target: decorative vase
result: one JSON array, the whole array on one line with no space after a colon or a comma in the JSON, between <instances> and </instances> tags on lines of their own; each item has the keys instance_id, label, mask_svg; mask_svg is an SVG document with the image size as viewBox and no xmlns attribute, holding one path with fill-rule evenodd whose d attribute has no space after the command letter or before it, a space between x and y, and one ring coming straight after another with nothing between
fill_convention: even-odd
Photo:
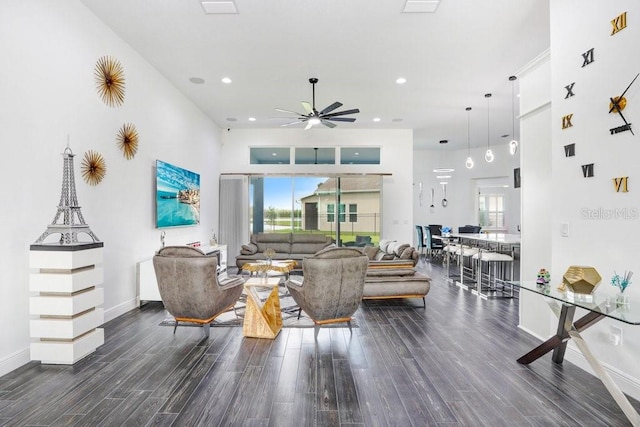
<instances>
[{"instance_id":1,"label":"decorative vase","mask_svg":"<svg viewBox=\"0 0 640 427\"><path fill-rule=\"evenodd\" d=\"M629 305L629 297L622 291L616 295L616 305L619 306L624 306Z\"/></svg>"}]
</instances>

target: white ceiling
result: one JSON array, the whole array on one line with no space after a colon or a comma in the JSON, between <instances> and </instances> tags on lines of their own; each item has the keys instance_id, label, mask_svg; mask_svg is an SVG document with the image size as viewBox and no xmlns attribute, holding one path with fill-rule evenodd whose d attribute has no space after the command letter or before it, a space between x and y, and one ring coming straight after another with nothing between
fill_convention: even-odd
<instances>
[{"instance_id":1,"label":"white ceiling","mask_svg":"<svg viewBox=\"0 0 640 427\"><path fill-rule=\"evenodd\" d=\"M439 140L448 139L448 149L467 147L467 106L471 106L471 146L487 146L487 101L483 95L491 91L490 120L491 144L507 143L501 135L512 134L512 84L508 78L549 47L549 0L442 0L434 13L402 13L406 0L234 0L238 14L205 14L200 0L80 0L145 58L222 128L275 128L290 121L274 107L303 112L300 101L312 101L310 77L317 77L316 104L319 110L338 100L344 104L339 110L359 108L355 123L338 123L337 129L414 128L414 148L440 149ZM193 84L188 80L193 77L205 79L204 84ZM408 79L404 86L394 83L399 76ZM221 83L222 77L231 77L232 84Z\"/></svg>"}]
</instances>

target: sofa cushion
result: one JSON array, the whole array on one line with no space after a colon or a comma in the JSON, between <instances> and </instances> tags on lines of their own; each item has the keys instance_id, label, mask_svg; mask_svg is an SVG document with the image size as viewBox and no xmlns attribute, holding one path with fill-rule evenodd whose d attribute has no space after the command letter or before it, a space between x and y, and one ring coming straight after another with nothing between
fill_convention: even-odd
<instances>
[{"instance_id":1,"label":"sofa cushion","mask_svg":"<svg viewBox=\"0 0 640 427\"><path fill-rule=\"evenodd\" d=\"M317 252L330 245L331 243L331 238L324 235L313 234L295 233L291 235L291 245L290 249L291 253L297 253L312 254Z\"/></svg>"},{"instance_id":2,"label":"sofa cushion","mask_svg":"<svg viewBox=\"0 0 640 427\"><path fill-rule=\"evenodd\" d=\"M364 246L362 250L364 254L368 256L369 260L374 260L379 252L379 247L375 246Z\"/></svg>"},{"instance_id":3,"label":"sofa cushion","mask_svg":"<svg viewBox=\"0 0 640 427\"><path fill-rule=\"evenodd\" d=\"M413 268L407 269L409 268L395 268L377 269L373 269L369 268L367 271L367 277L372 277L403 276L412 276L415 274L415 270Z\"/></svg>"},{"instance_id":4,"label":"sofa cushion","mask_svg":"<svg viewBox=\"0 0 640 427\"><path fill-rule=\"evenodd\" d=\"M392 260L396 257L392 254L389 254L381 250L376 254L376 255L374 260L378 261L387 260Z\"/></svg>"},{"instance_id":5,"label":"sofa cushion","mask_svg":"<svg viewBox=\"0 0 640 427\"><path fill-rule=\"evenodd\" d=\"M353 248L341 247L329 247L320 251L313 255L313 258L324 258L331 259L342 258L352 256L361 256L363 255L361 251L357 249Z\"/></svg>"}]
</instances>

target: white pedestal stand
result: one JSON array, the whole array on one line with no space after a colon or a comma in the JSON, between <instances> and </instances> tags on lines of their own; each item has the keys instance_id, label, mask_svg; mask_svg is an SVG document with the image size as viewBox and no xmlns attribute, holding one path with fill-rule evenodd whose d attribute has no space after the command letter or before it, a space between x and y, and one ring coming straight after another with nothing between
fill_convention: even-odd
<instances>
[{"instance_id":1,"label":"white pedestal stand","mask_svg":"<svg viewBox=\"0 0 640 427\"><path fill-rule=\"evenodd\" d=\"M103 309L96 307L103 304L103 289L99 287L103 282L103 242L68 245L38 244L30 246L30 290L32 294L30 298L30 314L36 316L30 322L30 336L38 340L31 343L31 360L38 360L47 364L72 364L93 352L104 343L104 330L97 327L104 323Z\"/></svg>"}]
</instances>

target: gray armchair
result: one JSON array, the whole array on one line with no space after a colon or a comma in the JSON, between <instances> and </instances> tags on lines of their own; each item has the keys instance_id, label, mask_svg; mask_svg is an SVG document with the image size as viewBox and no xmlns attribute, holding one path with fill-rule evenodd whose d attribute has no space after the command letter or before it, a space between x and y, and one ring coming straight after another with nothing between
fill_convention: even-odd
<instances>
[{"instance_id":1,"label":"gray armchair","mask_svg":"<svg viewBox=\"0 0 640 427\"><path fill-rule=\"evenodd\" d=\"M286 284L293 298L301 309L305 311L314 322L317 336L319 325L337 322L346 322L351 329L351 317L357 309L362 299L363 291L368 263L368 257L359 250L354 248L342 248L338 247L325 249L303 260L303 276L291 276Z\"/></svg>"},{"instance_id":2,"label":"gray armchair","mask_svg":"<svg viewBox=\"0 0 640 427\"><path fill-rule=\"evenodd\" d=\"M209 336L209 324L221 313L235 304L242 292L244 280L237 276L217 275L218 258L214 256L207 256L198 249L186 246L170 246L160 249L153 258L153 262L161 298L168 312L176 319L174 334L180 321L203 324L205 335Z\"/></svg>"}]
</instances>

